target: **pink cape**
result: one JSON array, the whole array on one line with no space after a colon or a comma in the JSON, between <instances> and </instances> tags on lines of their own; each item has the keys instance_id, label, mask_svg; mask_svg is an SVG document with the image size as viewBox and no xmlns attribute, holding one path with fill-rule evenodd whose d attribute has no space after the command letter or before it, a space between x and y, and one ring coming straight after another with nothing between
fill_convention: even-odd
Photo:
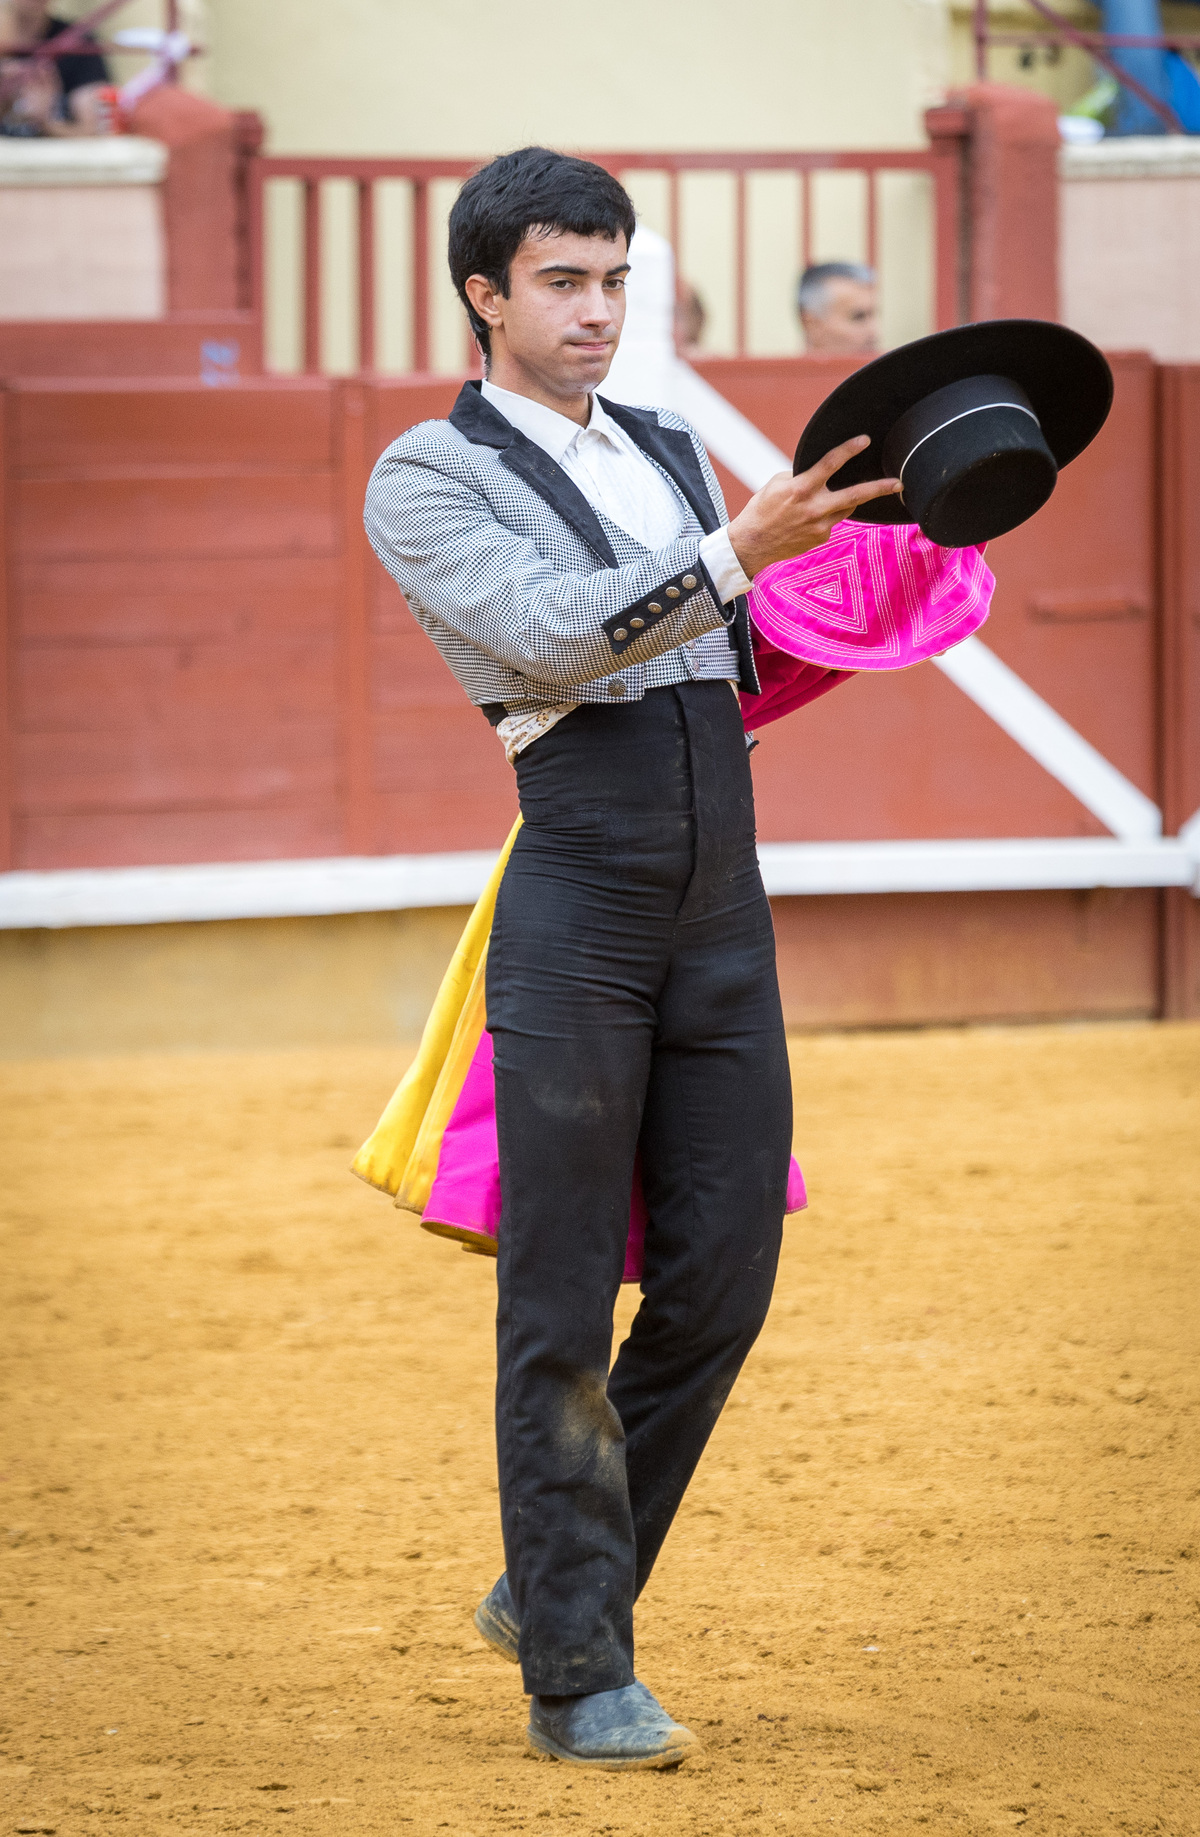
<instances>
[{"instance_id":1,"label":"pink cape","mask_svg":"<svg viewBox=\"0 0 1200 1837\"><path fill-rule=\"evenodd\" d=\"M747 731L781 718L843 683L858 671L905 668L968 637L986 619L994 581L980 550L946 551L929 542L916 526L875 526L846 522L835 527L829 542L801 557L765 570L755 582L749 603L762 693L740 697ZM458 1239L467 1248L495 1255L501 1205L491 1036L483 1030L441 1138L436 1171L421 1221L429 1230ZM634 1168L624 1281L641 1277L647 1217L639 1170ZM791 1159L786 1208L790 1214L808 1204L803 1177L795 1158Z\"/></svg>"},{"instance_id":2,"label":"pink cape","mask_svg":"<svg viewBox=\"0 0 1200 1837\"><path fill-rule=\"evenodd\" d=\"M475 1052L457 1104L445 1130L437 1172L422 1222L450 1230L468 1246L486 1253L493 1252L499 1229L501 1204L491 1035L484 1031ZM635 1282L641 1277L647 1216L639 1172L635 1165L623 1282ZM793 1157L790 1165L786 1210L791 1214L808 1204L801 1170ZM472 1244L464 1232L482 1240Z\"/></svg>"},{"instance_id":3,"label":"pink cape","mask_svg":"<svg viewBox=\"0 0 1200 1837\"><path fill-rule=\"evenodd\" d=\"M949 551L929 542L916 525L878 526L844 522L834 527L828 542L800 557L770 566L755 578L749 601L762 694L741 697L747 728L762 727L834 688L858 671L889 671L910 667L961 642L986 621L995 580L983 559L983 547Z\"/></svg>"}]
</instances>

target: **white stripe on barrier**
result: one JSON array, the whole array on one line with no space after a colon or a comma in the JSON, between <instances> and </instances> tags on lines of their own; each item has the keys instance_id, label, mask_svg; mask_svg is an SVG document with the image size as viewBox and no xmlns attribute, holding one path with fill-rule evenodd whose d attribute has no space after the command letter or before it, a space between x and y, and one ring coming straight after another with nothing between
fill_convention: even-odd
<instances>
[{"instance_id":1,"label":"white stripe on barrier","mask_svg":"<svg viewBox=\"0 0 1200 1837\"><path fill-rule=\"evenodd\" d=\"M474 904L497 858L494 849L457 853L380 857L340 857L305 860L37 872L21 871L0 875L0 928L52 928L318 915Z\"/></svg>"},{"instance_id":2,"label":"white stripe on barrier","mask_svg":"<svg viewBox=\"0 0 1200 1837\"><path fill-rule=\"evenodd\" d=\"M493 850L449 854L37 872L22 871L0 875L0 929L45 929L344 914L472 904L482 890L495 859ZM807 895L1200 885L1200 837L1190 847L1175 839L1144 843L1082 838L1011 840L763 844L758 850L768 893Z\"/></svg>"},{"instance_id":3,"label":"white stripe on barrier","mask_svg":"<svg viewBox=\"0 0 1200 1837\"><path fill-rule=\"evenodd\" d=\"M778 895L874 894L1193 886L1200 877L1199 853L1174 839L1134 843L1098 838L971 840L759 845L759 857L767 892Z\"/></svg>"}]
</instances>

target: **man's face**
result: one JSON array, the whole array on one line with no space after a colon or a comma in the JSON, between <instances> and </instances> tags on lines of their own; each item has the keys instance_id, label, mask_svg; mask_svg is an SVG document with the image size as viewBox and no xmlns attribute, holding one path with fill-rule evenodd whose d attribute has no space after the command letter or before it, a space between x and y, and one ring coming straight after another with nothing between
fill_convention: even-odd
<instances>
[{"instance_id":1,"label":"man's face","mask_svg":"<svg viewBox=\"0 0 1200 1837\"><path fill-rule=\"evenodd\" d=\"M811 352L849 353L873 351L878 346L878 316L877 293L875 286L839 276L826 283L826 307L821 314L802 312L801 317L807 348Z\"/></svg>"},{"instance_id":2,"label":"man's face","mask_svg":"<svg viewBox=\"0 0 1200 1837\"><path fill-rule=\"evenodd\" d=\"M508 297L493 290L483 277L473 276L465 283L474 308L491 328L492 378L502 387L521 379L536 384L540 392L566 400L588 394L605 379L617 347L625 315L624 283L628 268L626 239L557 232L526 235L512 262Z\"/></svg>"}]
</instances>

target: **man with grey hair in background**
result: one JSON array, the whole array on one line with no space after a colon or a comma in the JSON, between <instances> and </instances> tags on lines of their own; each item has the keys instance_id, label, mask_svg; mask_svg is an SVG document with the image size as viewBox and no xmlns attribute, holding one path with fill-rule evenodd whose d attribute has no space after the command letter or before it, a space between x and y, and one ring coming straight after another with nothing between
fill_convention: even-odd
<instances>
[{"instance_id":1,"label":"man with grey hair in background","mask_svg":"<svg viewBox=\"0 0 1200 1837\"><path fill-rule=\"evenodd\" d=\"M878 349L878 309L876 272L869 266L848 262L827 262L806 267L797 289L797 307L809 354L868 354Z\"/></svg>"}]
</instances>

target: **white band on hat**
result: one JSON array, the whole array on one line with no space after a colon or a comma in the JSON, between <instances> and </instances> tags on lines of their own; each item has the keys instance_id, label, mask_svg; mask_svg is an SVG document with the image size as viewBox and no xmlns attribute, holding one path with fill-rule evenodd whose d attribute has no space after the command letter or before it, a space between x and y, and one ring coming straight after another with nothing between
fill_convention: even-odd
<instances>
[{"instance_id":1,"label":"white band on hat","mask_svg":"<svg viewBox=\"0 0 1200 1837\"><path fill-rule=\"evenodd\" d=\"M976 406L949 418L917 441L907 455L900 468L899 475L901 486L900 496L903 500L903 486L905 469L915 453L922 445L949 426L960 420L976 413L998 408L1013 408L1030 416L1040 428L1040 423L1035 413L1029 407L1012 402L995 402Z\"/></svg>"}]
</instances>

